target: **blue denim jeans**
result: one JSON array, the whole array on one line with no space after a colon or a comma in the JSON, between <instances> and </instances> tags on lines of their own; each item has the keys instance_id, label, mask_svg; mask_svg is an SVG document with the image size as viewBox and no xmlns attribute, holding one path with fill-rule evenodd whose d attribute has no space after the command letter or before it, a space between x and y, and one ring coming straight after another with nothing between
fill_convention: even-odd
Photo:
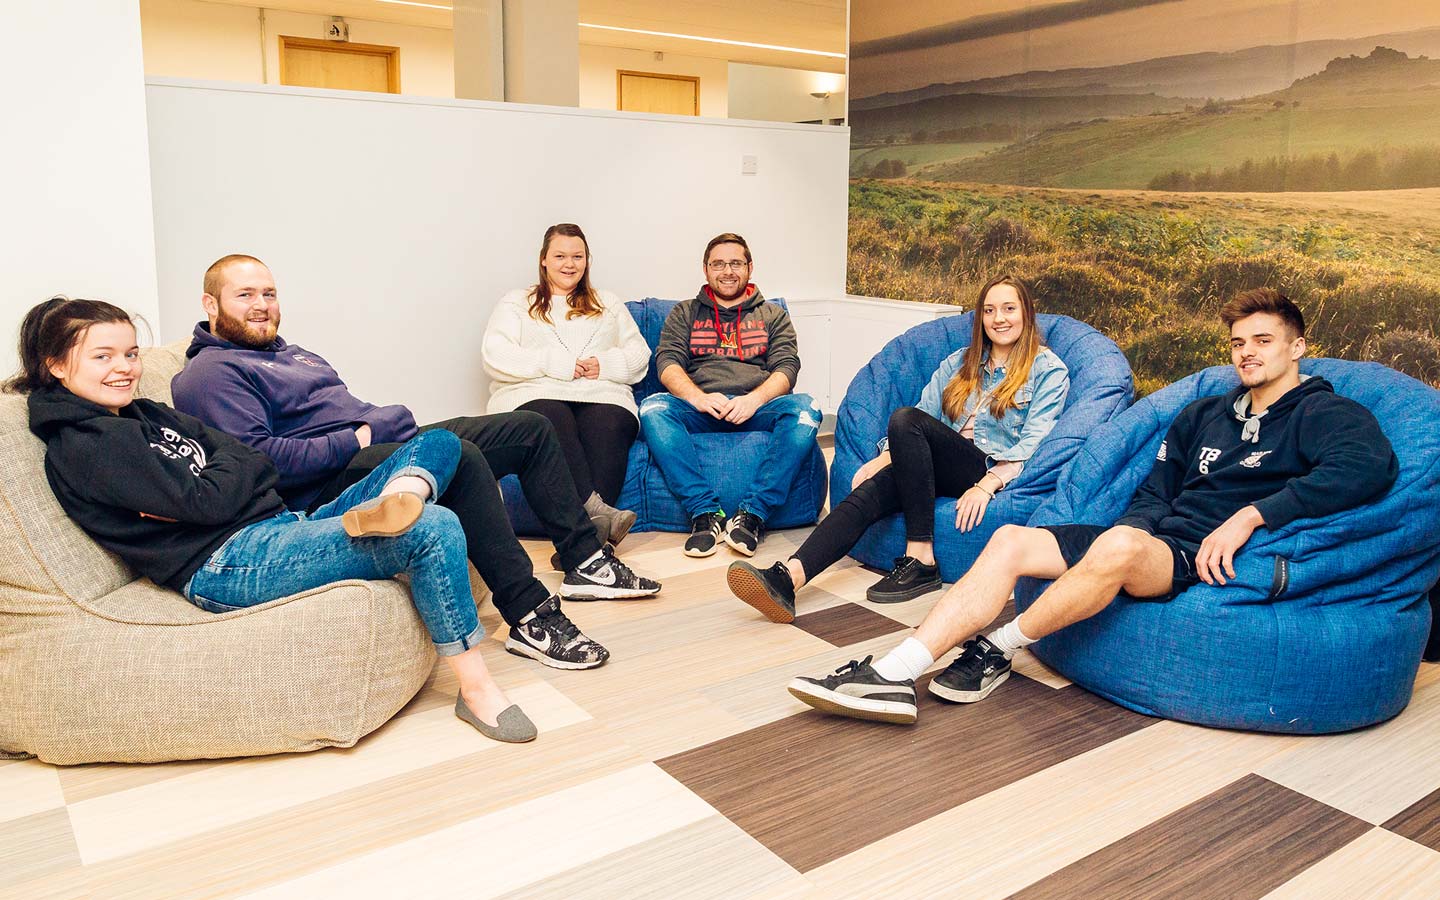
<instances>
[{"instance_id":1,"label":"blue denim jeans","mask_svg":"<svg viewBox=\"0 0 1440 900\"><path fill-rule=\"evenodd\" d=\"M184 596L197 606L215 614L249 607L346 579L381 580L403 573L409 576L412 599L440 656L457 655L473 647L484 635L470 587L465 536L453 511L433 504L449 483L460 457L460 440L451 432L438 430L422 433L393 453L385 463L313 513L286 512L236 531L207 561L187 583ZM420 477L430 485L431 495L416 525L401 536L352 539L342 528L340 516L354 506L377 497L388 482L404 474Z\"/></svg>"},{"instance_id":2,"label":"blue denim jeans","mask_svg":"<svg viewBox=\"0 0 1440 900\"><path fill-rule=\"evenodd\" d=\"M738 506L764 519L783 502L815 441L822 415L808 394L788 393L765 404L748 420L738 426L712 417L669 393L657 393L645 399L639 408L641 424L652 457L660 467L671 490L680 497L690 517L721 509L718 492L704 479L691 433L762 431L773 435L765 461L758 469L743 474L754 479Z\"/></svg>"}]
</instances>

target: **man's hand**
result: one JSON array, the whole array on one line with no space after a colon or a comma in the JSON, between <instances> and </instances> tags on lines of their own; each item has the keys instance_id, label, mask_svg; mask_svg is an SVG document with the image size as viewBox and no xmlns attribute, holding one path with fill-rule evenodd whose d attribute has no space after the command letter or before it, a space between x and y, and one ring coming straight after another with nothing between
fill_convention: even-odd
<instances>
[{"instance_id":1,"label":"man's hand","mask_svg":"<svg viewBox=\"0 0 1440 900\"><path fill-rule=\"evenodd\" d=\"M1195 563L1197 575L1208 585L1226 585L1226 575L1233 579L1235 575L1233 564L1234 555L1248 540L1255 529L1264 524L1263 517L1256 507L1249 505L1234 514L1204 539L1197 554Z\"/></svg>"},{"instance_id":2,"label":"man's hand","mask_svg":"<svg viewBox=\"0 0 1440 900\"><path fill-rule=\"evenodd\" d=\"M992 498L990 494L978 486L973 486L964 492L957 502L957 511L955 527L963 533L971 530L979 524Z\"/></svg>"},{"instance_id":3,"label":"man's hand","mask_svg":"<svg viewBox=\"0 0 1440 900\"><path fill-rule=\"evenodd\" d=\"M852 478L851 491L855 490L860 484L871 478L880 471L891 464L891 456L887 449L881 453L875 458L867 462L860 467Z\"/></svg>"},{"instance_id":4,"label":"man's hand","mask_svg":"<svg viewBox=\"0 0 1440 900\"><path fill-rule=\"evenodd\" d=\"M734 398L731 403L731 408L724 417L725 421L738 425L743 423L752 417L765 401L753 393L749 393Z\"/></svg>"},{"instance_id":5,"label":"man's hand","mask_svg":"<svg viewBox=\"0 0 1440 900\"><path fill-rule=\"evenodd\" d=\"M372 439L372 431L368 423L364 423L355 429L355 435L360 448L363 449L371 445Z\"/></svg>"},{"instance_id":6,"label":"man's hand","mask_svg":"<svg viewBox=\"0 0 1440 900\"><path fill-rule=\"evenodd\" d=\"M730 411L733 404L731 399L720 393L701 393L687 400L693 407L718 419L724 419Z\"/></svg>"},{"instance_id":7,"label":"man's hand","mask_svg":"<svg viewBox=\"0 0 1440 900\"><path fill-rule=\"evenodd\" d=\"M600 372L600 364L597 357L593 356L577 360L576 373L576 378L598 379Z\"/></svg>"}]
</instances>

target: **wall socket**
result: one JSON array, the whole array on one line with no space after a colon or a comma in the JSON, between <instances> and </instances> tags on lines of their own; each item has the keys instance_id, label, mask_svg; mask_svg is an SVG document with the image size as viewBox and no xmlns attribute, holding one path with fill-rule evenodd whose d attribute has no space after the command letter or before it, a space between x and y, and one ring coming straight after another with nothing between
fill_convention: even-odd
<instances>
[{"instance_id":1,"label":"wall socket","mask_svg":"<svg viewBox=\"0 0 1440 900\"><path fill-rule=\"evenodd\" d=\"M741 166L741 175L756 175L758 172L758 157L754 155L742 155Z\"/></svg>"}]
</instances>

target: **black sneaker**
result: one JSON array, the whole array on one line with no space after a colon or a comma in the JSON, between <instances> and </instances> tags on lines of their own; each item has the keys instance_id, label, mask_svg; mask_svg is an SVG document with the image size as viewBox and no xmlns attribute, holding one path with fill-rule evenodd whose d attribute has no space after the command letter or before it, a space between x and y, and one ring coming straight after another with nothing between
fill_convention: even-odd
<instances>
[{"instance_id":1,"label":"black sneaker","mask_svg":"<svg viewBox=\"0 0 1440 900\"><path fill-rule=\"evenodd\" d=\"M661 590L661 585L656 581L638 576L625 564L613 555L611 547L608 543L594 560L567 573L559 589L560 596L568 600L626 599L653 596Z\"/></svg>"},{"instance_id":2,"label":"black sneaker","mask_svg":"<svg viewBox=\"0 0 1440 900\"><path fill-rule=\"evenodd\" d=\"M726 519L725 514L721 511L699 514L692 519L692 531L684 546L685 555L693 557L707 557L713 555L717 548L717 542L724 532Z\"/></svg>"},{"instance_id":3,"label":"black sneaker","mask_svg":"<svg viewBox=\"0 0 1440 900\"><path fill-rule=\"evenodd\" d=\"M816 709L849 717L900 724L913 724L917 718L915 689L913 680L890 681L881 677L870 664L872 657L868 656L862 661L851 661L838 668L835 673L820 679L795 677L787 688L793 696Z\"/></svg>"},{"instance_id":4,"label":"black sneaker","mask_svg":"<svg viewBox=\"0 0 1440 900\"><path fill-rule=\"evenodd\" d=\"M930 682L929 691L941 699L958 703L976 702L984 698L1007 679L1011 671L1011 661L983 636L964 643L961 654L940 674Z\"/></svg>"},{"instance_id":5,"label":"black sneaker","mask_svg":"<svg viewBox=\"0 0 1440 900\"><path fill-rule=\"evenodd\" d=\"M907 601L943 588L938 565L925 565L909 555L897 558L891 572L867 589L866 599L875 603L895 603Z\"/></svg>"},{"instance_id":6,"label":"black sneaker","mask_svg":"<svg viewBox=\"0 0 1440 900\"><path fill-rule=\"evenodd\" d=\"M734 561L729 567L727 573L727 583L732 593L774 622L783 624L793 622L795 618L795 594L790 574L784 562L778 562L764 571L744 561Z\"/></svg>"},{"instance_id":7,"label":"black sneaker","mask_svg":"<svg viewBox=\"0 0 1440 900\"><path fill-rule=\"evenodd\" d=\"M746 556L752 556L765 537L764 519L746 510L739 510L730 520L723 539L732 549Z\"/></svg>"},{"instance_id":8,"label":"black sneaker","mask_svg":"<svg viewBox=\"0 0 1440 900\"><path fill-rule=\"evenodd\" d=\"M505 646L508 652L533 659L547 666L560 669L592 669L604 664L611 654L604 647L583 635L561 609L558 597L553 596L535 610L535 616L520 624L511 627Z\"/></svg>"}]
</instances>

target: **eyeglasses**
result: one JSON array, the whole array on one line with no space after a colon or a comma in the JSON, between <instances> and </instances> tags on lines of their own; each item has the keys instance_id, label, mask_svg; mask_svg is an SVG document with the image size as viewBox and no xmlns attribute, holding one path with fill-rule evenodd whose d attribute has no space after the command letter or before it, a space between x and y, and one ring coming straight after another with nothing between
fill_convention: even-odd
<instances>
[{"instance_id":1,"label":"eyeglasses","mask_svg":"<svg viewBox=\"0 0 1440 900\"><path fill-rule=\"evenodd\" d=\"M713 260L708 263L708 267L711 271L718 272L722 272L727 269L737 272L742 271L748 267L750 263L744 260L732 260L728 261L720 260Z\"/></svg>"}]
</instances>

